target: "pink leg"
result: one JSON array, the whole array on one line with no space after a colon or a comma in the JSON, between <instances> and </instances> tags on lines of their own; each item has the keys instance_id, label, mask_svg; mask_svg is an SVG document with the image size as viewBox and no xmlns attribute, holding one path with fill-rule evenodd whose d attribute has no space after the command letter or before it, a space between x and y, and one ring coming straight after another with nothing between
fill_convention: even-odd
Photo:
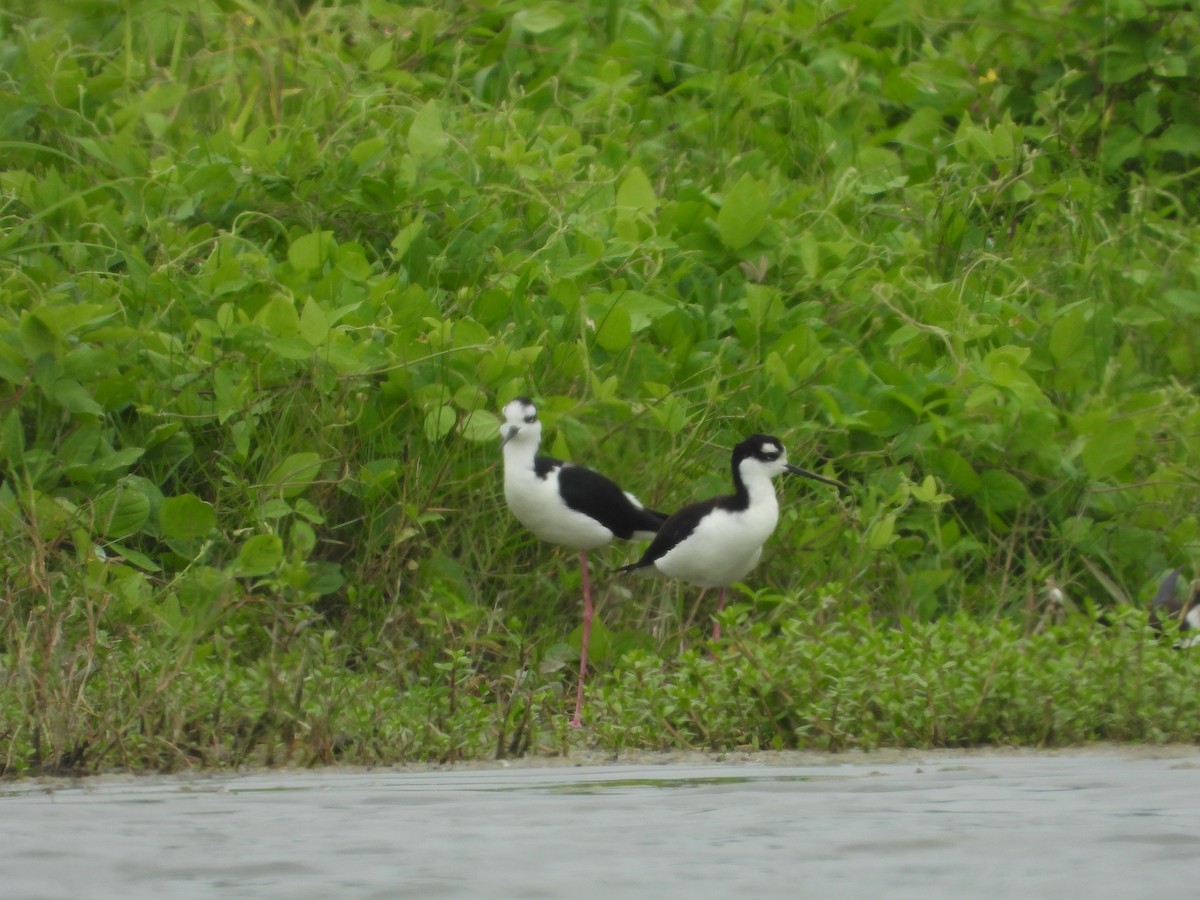
<instances>
[{"instance_id":1,"label":"pink leg","mask_svg":"<svg viewBox=\"0 0 1200 900\"><path fill-rule=\"evenodd\" d=\"M594 612L590 593L590 586L586 551L580 550L580 557L584 602L583 625L581 644L581 656L575 713L569 725L575 728L582 727L581 715L584 693L584 684L587 668L587 660L591 626Z\"/></svg>"},{"instance_id":2,"label":"pink leg","mask_svg":"<svg viewBox=\"0 0 1200 900\"><path fill-rule=\"evenodd\" d=\"M723 611L725 603L725 586L719 589L717 600L717 614ZM720 625L719 619L714 621L713 632L713 640L714 642L720 639Z\"/></svg>"}]
</instances>

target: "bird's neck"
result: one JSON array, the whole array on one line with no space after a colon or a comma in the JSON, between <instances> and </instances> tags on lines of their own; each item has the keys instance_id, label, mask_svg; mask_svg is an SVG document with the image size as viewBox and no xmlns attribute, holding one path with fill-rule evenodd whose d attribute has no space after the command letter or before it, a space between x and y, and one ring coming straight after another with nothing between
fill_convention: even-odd
<instances>
[{"instance_id":1,"label":"bird's neck","mask_svg":"<svg viewBox=\"0 0 1200 900\"><path fill-rule=\"evenodd\" d=\"M506 469L515 468L533 469L538 448L538 442L529 440L514 440L504 445L503 450L504 465Z\"/></svg>"},{"instance_id":2,"label":"bird's neck","mask_svg":"<svg viewBox=\"0 0 1200 900\"><path fill-rule=\"evenodd\" d=\"M739 507L752 508L778 506L774 485L772 479L761 472L752 471L744 474L738 470L734 475L735 494Z\"/></svg>"}]
</instances>

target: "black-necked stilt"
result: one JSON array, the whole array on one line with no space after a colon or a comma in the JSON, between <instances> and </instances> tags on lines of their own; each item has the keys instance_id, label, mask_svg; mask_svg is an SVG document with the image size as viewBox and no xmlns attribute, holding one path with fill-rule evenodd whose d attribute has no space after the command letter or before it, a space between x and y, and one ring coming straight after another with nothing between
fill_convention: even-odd
<instances>
[{"instance_id":1,"label":"black-necked stilt","mask_svg":"<svg viewBox=\"0 0 1200 900\"><path fill-rule=\"evenodd\" d=\"M1178 623L1180 632L1200 632L1200 586L1186 583L1182 597L1179 591L1180 569L1174 569L1165 576L1160 583L1158 590L1150 605L1151 620L1159 628L1164 620L1173 620ZM1193 633L1183 637L1174 645L1176 649L1185 649L1200 645L1200 634Z\"/></svg>"},{"instance_id":2,"label":"black-necked stilt","mask_svg":"<svg viewBox=\"0 0 1200 900\"><path fill-rule=\"evenodd\" d=\"M539 538L578 550L582 576L584 606L579 681L575 711L570 725L580 727L584 683L593 611L587 561L588 551L606 544L614 538L649 540L668 517L661 513L645 509L637 499L606 477L588 468L537 455L542 433L535 406L529 398L519 396L503 408L504 423L501 427L504 468L505 499L513 515Z\"/></svg>"},{"instance_id":3,"label":"black-necked stilt","mask_svg":"<svg viewBox=\"0 0 1200 900\"><path fill-rule=\"evenodd\" d=\"M718 587L718 611L723 610L725 589L745 576L759 560L763 545L777 524L779 509L772 479L786 472L841 487L841 483L789 464L782 443L775 437L756 434L737 444L732 452L732 475L735 493L690 504L668 518L641 558L636 563L620 568L621 572L659 573L705 588ZM718 621L713 630L714 640L721 634Z\"/></svg>"}]
</instances>

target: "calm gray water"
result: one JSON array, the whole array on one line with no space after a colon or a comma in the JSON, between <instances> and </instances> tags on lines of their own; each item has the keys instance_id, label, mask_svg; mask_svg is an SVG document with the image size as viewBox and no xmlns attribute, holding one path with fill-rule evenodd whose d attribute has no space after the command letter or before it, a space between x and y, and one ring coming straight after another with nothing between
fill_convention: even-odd
<instances>
[{"instance_id":1,"label":"calm gray water","mask_svg":"<svg viewBox=\"0 0 1200 900\"><path fill-rule=\"evenodd\" d=\"M409 771L268 773L240 776L21 783L0 787L0 898L209 897L640 897L985 898L1194 898L1200 834L1200 751L1185 750L1160 759L1130 750L1065 756L933 756L879 765L860 755L852 765L685 764Z\"/></svg>"}]
</instances>

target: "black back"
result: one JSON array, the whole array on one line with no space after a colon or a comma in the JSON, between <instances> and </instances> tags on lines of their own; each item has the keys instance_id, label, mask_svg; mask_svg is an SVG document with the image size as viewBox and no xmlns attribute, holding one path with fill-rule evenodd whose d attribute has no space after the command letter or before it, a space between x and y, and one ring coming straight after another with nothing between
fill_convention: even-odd
<instances>
[{"instance_id":1,"label":"black back","mask_svg":"<svg viewBox=\"0 0 1200 900\"><path fill-rule=\"evenodd\" d=\"M632 538L636 532L657 532L668 517L663 513L642 508L633 503L616 483L599 473L585 467L566 463L550 457L535 457L535 474L543 480L556 470L559 474L559 490L567 506L592 518L610 530L619 538L627 540Z\"/></svg>"},{"instance_id":2,"label":"black back","mask_svg":"<svg viewBox=\"0 0 1200 900\"><path fill-rule=\"evenodd\" d=\"M703 518L714 509L733 511L744 509L745 505L739 505L738 495L725 495L689 504L668 518L663 524L640 559L634 563L620 568L618 572L629 572L650 566L676 546L690 536Z\"/></svg>"}]
</instances>

